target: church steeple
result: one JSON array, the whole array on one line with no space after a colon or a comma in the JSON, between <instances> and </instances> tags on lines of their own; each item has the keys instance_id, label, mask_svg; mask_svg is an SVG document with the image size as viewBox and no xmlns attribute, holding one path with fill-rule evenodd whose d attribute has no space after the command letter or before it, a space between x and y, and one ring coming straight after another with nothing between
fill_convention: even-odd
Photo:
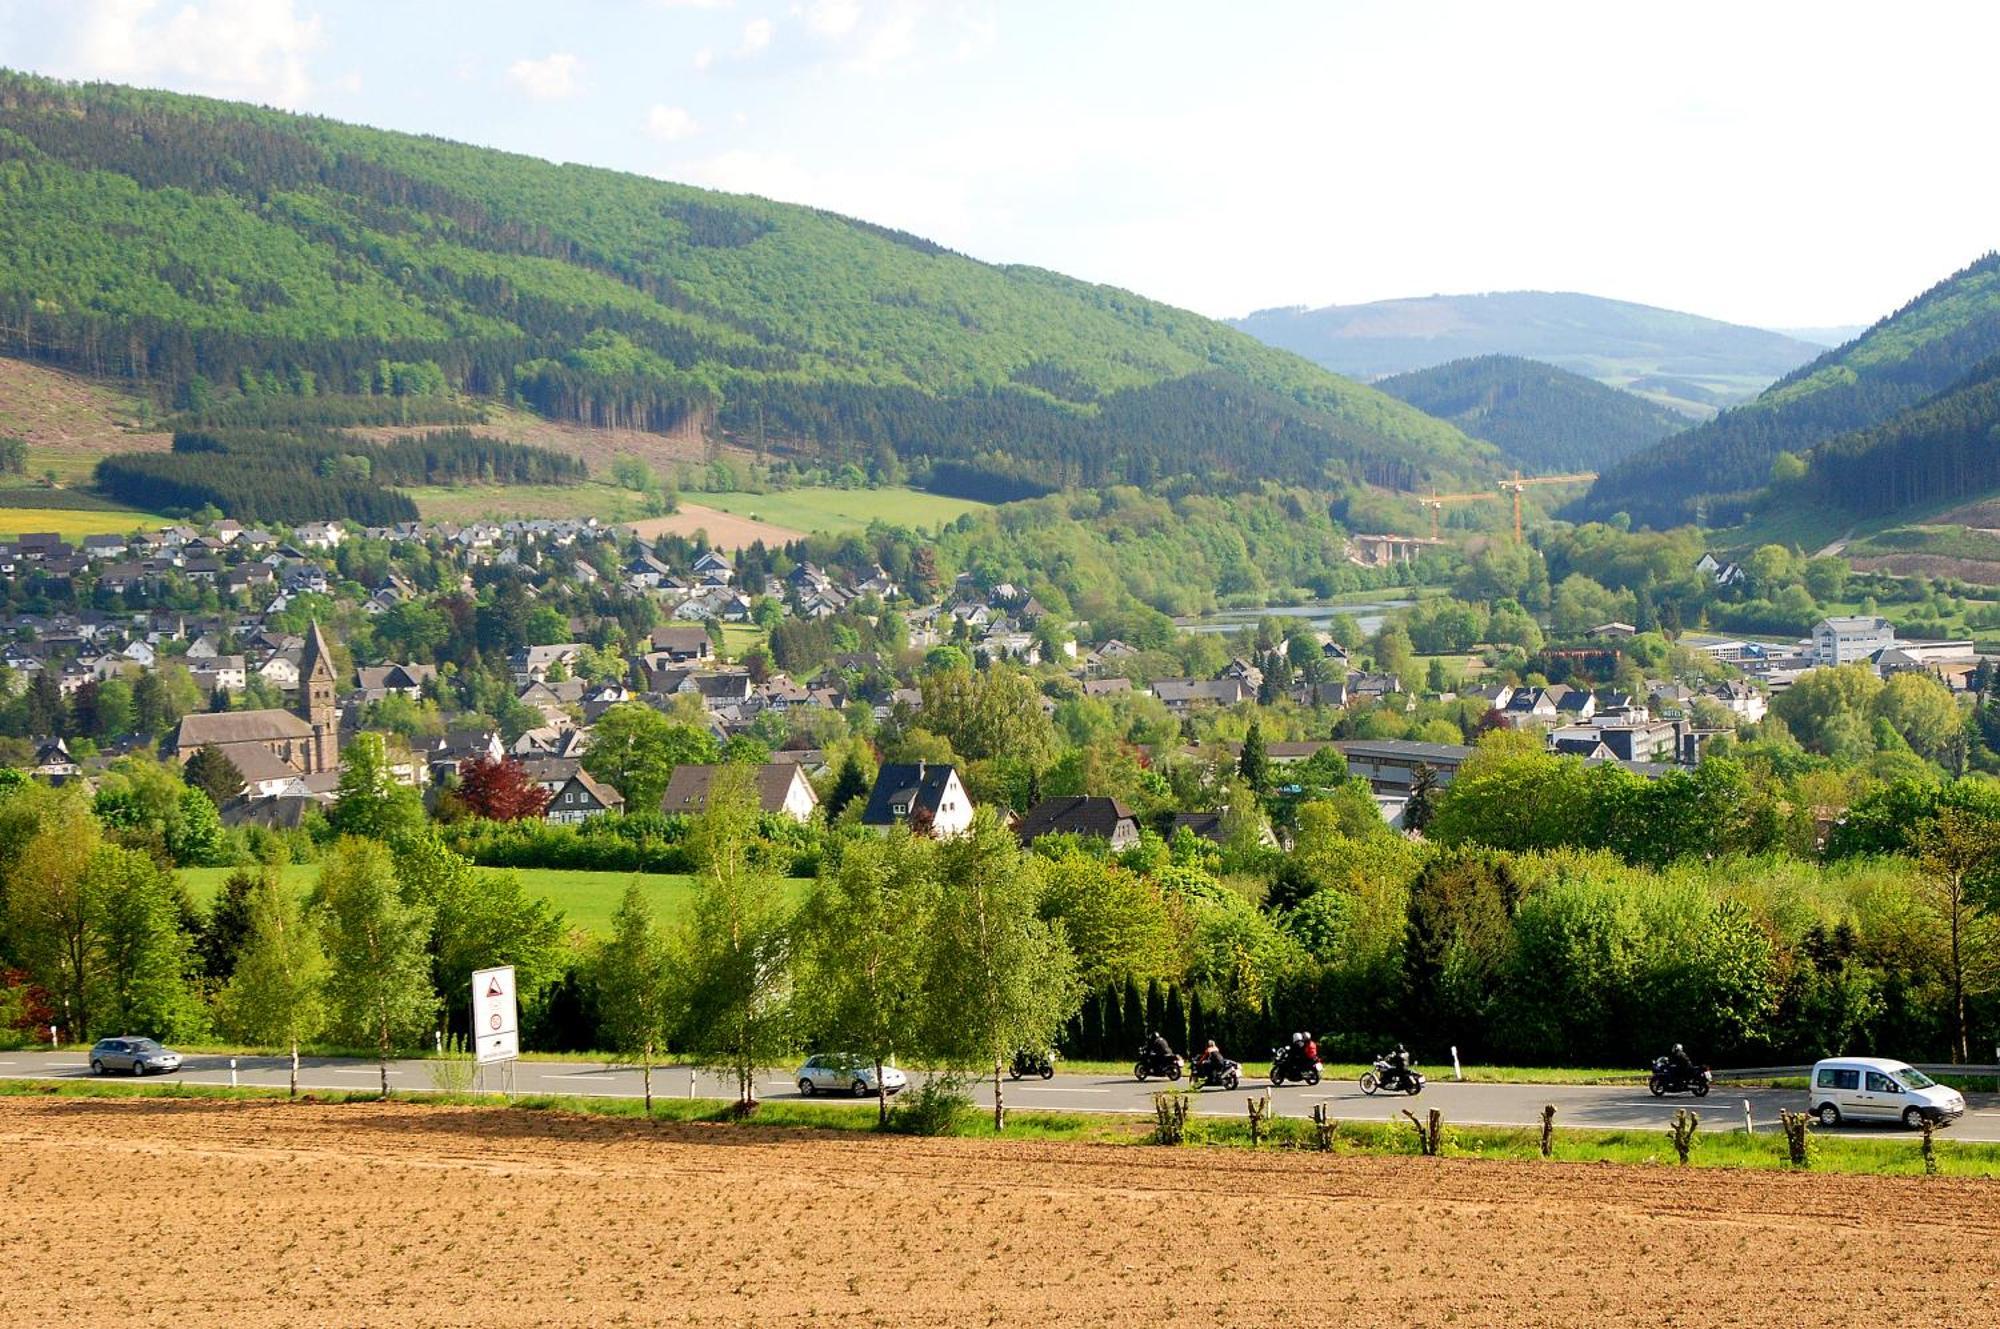
<instances>
[{"instance_id":1,"label":"church steeple","mask_svg":"<svg viewBox=\"0 0 2000 1329\"><path fill-rule=\"evenodd\" d=\"M338 717L335 692L336 682L332 651L316 619L311 621L300 661L299 714L314 730L313 749L308 773L330 771L338 765Z\"/></svg>"}]
</instances>

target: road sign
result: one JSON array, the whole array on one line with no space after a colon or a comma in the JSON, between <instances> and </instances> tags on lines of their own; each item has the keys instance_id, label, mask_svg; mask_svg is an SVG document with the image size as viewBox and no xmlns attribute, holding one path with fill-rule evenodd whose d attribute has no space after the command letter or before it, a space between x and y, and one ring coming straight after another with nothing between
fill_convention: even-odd
<instances>
[{"instance_id":1,"label":"road sign","mask_svg":"<svg viewBox=\"0 0 2000 1329\"><path fill-rule=\"evenodd\" d=\"M514 967L504 967L474 971L471 980L472 1029L476 1064L483 1065L517 1059L519 1052L518 1013L516 997Z\"/></svg>"}]
</instances>

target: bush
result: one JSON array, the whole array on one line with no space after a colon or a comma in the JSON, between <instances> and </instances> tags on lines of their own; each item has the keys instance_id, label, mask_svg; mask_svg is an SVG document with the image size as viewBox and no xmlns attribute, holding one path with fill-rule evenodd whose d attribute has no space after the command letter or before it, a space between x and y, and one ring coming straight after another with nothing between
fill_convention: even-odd
<instances>
[{"instance_id":1,"label":"bush","mask_svg":"<svg viewBox=\"0 0 2000 1329\"><path fill-rule=\"evenodd\" d=\"M973 1100L956 1076L934 1075L898 1099L886 1127L891 1132L921 1136L943 1136L957 1133L968 1122L974 1107Z\"/></svg>"}]
</instances>

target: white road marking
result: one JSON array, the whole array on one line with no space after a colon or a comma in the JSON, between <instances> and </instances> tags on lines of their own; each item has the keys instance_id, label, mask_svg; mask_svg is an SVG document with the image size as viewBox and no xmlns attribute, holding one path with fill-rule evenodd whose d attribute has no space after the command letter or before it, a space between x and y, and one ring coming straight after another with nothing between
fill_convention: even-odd
<instances>
[{"instance_id":1,"label":"white road marking","mask_svg":"<svg viewBox=\"0 0 2000 1329\"><path fill-rule=\"evenodd\" d=\"M1110 1094L1114 1090L1102 1088L1075 1088L1038 1084L1024 1084L1009 1084L1007 1092L1011 1093L1024 1092L1074 1094L1084 1093L1093 1094Z\"/></svg>"}]
</instances>

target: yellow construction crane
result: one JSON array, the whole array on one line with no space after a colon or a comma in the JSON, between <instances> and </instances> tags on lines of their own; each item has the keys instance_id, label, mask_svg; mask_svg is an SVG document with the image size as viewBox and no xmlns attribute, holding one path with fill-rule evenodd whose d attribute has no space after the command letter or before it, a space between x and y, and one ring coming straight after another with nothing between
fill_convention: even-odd
<instances>
[{"instance_id":1,"label":"yellow construction crane","mask_svg":"<svg viewBox=\"0 0 2000 1329\"><path fill-rule=\"evenodd\" d=\"M1446 504L1491 499L1501 494L1512 495L1514 532L1517 543L1523 536L1522 494L1527 486L1588 482L1597 479L1597 473L1575 473L1551 476L1522 477L1516 470L1510 479L1499 482L1495 490L1442 495L1434 493L1419 500L1421 505L1430 512L1433 530L1432 538L1439 538L1441 511Z\"/></svg>"},{"instance_id":2,"label":"yellow construction crane","mask_svg":"<svg viewBox=\"0 0 2000 1329\"><path fill-rule=\"evenodd\" d=\"M1523 479L1517 469L1510 480L1501 482L1499 489L1512 494L1513 502L1514 537L1518 544L1523 538L1522 519L1522 493L1527 486L1585 482L1593 482L1597 477L1597 473L1574 473L1561 475L1532 477Z\"/></svg>"}]
</instances>

